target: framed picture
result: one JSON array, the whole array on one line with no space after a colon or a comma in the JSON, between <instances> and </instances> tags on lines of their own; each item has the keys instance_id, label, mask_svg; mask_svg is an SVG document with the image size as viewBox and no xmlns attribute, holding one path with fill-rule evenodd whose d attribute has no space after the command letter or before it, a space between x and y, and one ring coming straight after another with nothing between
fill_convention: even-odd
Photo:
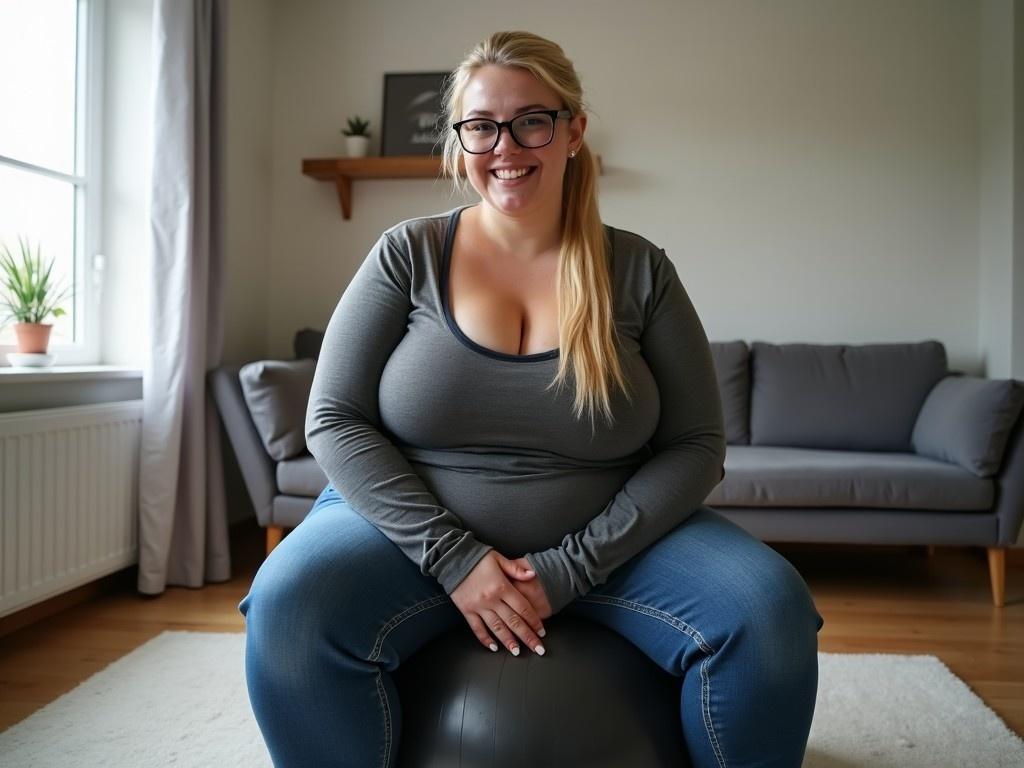
<instances>
[{"instance_id":1,"label":"framed picture","mask_svg":"<svg viewBox=\"0 0 1024 768\"><path fill-rule=\"evenodd\" d=\"M430 73L397 73L385 74L381 153L383 156L440 154L443 135L441 97L444 84L451 72L434 72Z\"/></svg>"}]
</instances>

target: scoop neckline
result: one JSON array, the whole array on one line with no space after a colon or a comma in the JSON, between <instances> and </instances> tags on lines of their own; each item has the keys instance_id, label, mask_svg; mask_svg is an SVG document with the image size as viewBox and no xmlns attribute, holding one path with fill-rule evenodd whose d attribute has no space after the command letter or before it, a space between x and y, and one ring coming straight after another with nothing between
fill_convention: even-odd
<instances>
[{"instance_id":1,"label":"scoop neckline","mask_svg":"<svg viewBox=\"0 0 1024 768\"><path fill-rule=\"evenodd\" d=\"M458 325L451 311L448 299L449 275L452 249L456 227L462 211L473 206L467 205L454 209L449 218L442 255L440 282L441 303L447 326L457 340L471 350L489 358L510 362L536 362L557 359L560 355L560 348L523 355L506 353L491 349L476 342L467 336Z\"/></svg>"}]
</instances>

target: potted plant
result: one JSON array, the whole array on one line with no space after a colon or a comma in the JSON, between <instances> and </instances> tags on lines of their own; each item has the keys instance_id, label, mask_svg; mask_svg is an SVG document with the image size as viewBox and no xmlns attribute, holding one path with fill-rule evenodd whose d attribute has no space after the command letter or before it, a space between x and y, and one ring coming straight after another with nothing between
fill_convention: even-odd
<instances>
[{"instance_id":1,"label":"potted plant","mask_svg":"<svg viewBox=\"0 0 1024 768\"><path fill-rule=\"evenodd\" d=\"M370 132L368 130L370 121L361 119L358 115L347 118L347 129L343 129L342 132L346 138L346 152L349 157L365 157L368 153Z\"/></svg>"},{"instance_id":2,"label":"potted plant","mask_svg":"<svg viewBox=\"0 0 1024 768\"><path fill-rule=\"evenodd\" d=\"M0 298L0 304L6 311L4 325L13 319L19 354L46 355L52 324L43 323L50 316L57 318L65 314L64 309L59 306L71 293L70 289L61 290L50 281L54 260L50 259L44 263L40 247L36 246L34 255L31 245L26 238L19 237L20 263L6 244L0 244L0 286L3 292Z\"/></svg>"}]
</instances>

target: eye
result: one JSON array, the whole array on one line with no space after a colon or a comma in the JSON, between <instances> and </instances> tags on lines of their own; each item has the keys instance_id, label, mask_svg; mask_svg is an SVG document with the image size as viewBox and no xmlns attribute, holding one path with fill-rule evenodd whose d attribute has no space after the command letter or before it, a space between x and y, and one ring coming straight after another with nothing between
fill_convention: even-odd
<instances>
[{"instance_id":1,"label":"eye","mask_svg":"<svg viewBox=\"0 0 1024 768\"><path fill-rule=\"evenodd\" d=\"M488 121L475 121L463 125L462 130L469 133L482 134L490 133L494 131L494 124Z\"/></svg>"}]
</instances>

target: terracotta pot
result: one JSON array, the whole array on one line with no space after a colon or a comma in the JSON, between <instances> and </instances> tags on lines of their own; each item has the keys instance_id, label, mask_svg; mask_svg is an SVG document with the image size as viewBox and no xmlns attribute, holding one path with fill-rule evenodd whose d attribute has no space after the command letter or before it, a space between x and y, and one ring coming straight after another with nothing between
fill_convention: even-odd
<instances>
[{"instance_id":1,"label":"terracotta pot","mask_svg":"<svg viewBox=\"0 0 1024 768\"><path fill-rule=\"evenodd\" d=\"M46 353L53 324L27 323L17 323L13 325L17 339L18 351L22 353Z\"/></svg>"}]
</instances>

